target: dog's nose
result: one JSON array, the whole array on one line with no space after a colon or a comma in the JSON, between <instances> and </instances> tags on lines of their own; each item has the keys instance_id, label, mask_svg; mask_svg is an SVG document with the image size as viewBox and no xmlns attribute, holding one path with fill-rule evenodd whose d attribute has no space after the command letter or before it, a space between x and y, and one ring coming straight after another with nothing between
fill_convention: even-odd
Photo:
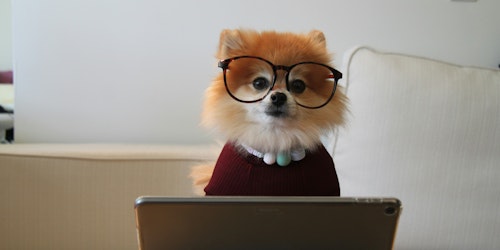
<instances>
[{"instance_id":1,"label":"dog's nose","mask_svg":"<svg viewBox=\"0 0 500 250\"><path fill-rule=\"evenodd\" d=\"M280 92L276 92L272 94L270 98L271 98L272 104L278 107L279 107L286 103L287 99L287 97L284 93Z\"/></svg>"}]
</instances>

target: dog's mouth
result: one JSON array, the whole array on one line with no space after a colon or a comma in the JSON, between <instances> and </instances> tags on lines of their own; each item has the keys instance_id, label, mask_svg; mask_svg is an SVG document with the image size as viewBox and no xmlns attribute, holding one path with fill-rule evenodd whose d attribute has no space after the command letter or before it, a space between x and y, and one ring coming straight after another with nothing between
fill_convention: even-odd
<instances>
[{"instance_id":1,"label":"dog's mouth","mask_svg":"<svg viewBox=\"0 0 500 250\"><path fill-rule=\"evenodd\" d=\"M277 118L281 118L286 117L288 116L288 112L287 112L286 108L282 107L271 106L270 108L269 106L265 112L267 116L268 115Z\"/></svg>"}]
</instances>

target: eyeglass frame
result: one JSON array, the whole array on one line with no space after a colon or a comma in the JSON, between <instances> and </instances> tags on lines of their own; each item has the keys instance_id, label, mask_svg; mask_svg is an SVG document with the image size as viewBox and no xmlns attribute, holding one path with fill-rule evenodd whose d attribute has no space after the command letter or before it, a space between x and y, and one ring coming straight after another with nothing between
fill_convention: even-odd
<instances>
[{"instance_id":1,"label":"eyeglass frame","mask_svg":"<svg viewBox=\"0 0 500 250\"><path fill-rule=\"evenodd\" d=\"M310 109L318 109L323 107L329 103L333 97L336 91L338 80L342 78L342 73L334 68L329 66L325 64L309 61L301 62L288 66L282 65L275 65L271 62L261 57L255 56L237 56L222 60L218 62L218 67L223 70L223 77L226 90L229 95L234 99L240 102L247 103L253 103L261 101L267 97L274 87L277 79L277 70L284 70L286 73L285 77L286 87L289 92L289 74L291 70L295 67L299 65L306 64L312 64L327 67L333 74L329 75L329 77L334 79L334 86L331 94L324 104L316 107L307 106L299 103L295 101L299 106ZM242 100L233 95L229 89L226 78L226 70L228 69L231 62L243 58L251 58L258 59L268 64L272 67L273 71L273 77L272 84L269 89L265 95L259 99L250 101Z\"/></svg>"}]
</instances>

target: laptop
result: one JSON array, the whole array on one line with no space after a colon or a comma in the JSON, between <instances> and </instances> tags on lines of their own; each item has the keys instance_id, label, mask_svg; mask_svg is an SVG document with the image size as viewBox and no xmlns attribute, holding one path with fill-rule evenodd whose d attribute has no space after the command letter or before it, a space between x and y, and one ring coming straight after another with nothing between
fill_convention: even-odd
<instances>
[{"instance_id":1,"label":"laptop","mask_svg":"<svg viewBox=\"0 0 500 250\"><path fill-rule=\"evenodd\" d=\"M401 213L401 202L395 198L362 198L328 197L216 197L140 197L136 199L135 206L139 248L143 250L188 249L348 249L392 249L399 217Z\"/></svg>"}]
</instances>

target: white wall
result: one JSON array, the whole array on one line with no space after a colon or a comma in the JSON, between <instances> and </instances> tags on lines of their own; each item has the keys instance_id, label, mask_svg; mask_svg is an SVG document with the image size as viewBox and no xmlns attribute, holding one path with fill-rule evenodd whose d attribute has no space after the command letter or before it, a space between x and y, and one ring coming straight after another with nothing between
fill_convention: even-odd
<instances>
[{"instance_id":1,"label":"white wall","mask_svg":"<svg viewBox=\"0 0 500 250\"><path fill-rule=\"evenodd\" d=\"M331 50L337 53L335 64L340 67L343 51L355 45L369 45L379 49L408 53L457 63L495 68L500 62L500 14L500 0L480 0L475 3L459 3L448 0L311 0L303 1L295 0L277 1L259 0L247 1L225 0L200 1L128 0L17 0L12 3L14 23L14 61L16 85L16 142L118 142L197 143L210 141L207 131L198 126L204 89L218 71L214 55L221 29L242 27L303 32L318 28L325 32Z\"/></svg>"},{"instance_id":2,"label":"white wall","mask_svg":"<svg viewBox=\"0 0 500 250\"><path fill-rule=\"evenodd\" d=\"M11 10L11 0L0 0L0 71L12 70L12 33Z\"/></svg>"}]
</instances>

